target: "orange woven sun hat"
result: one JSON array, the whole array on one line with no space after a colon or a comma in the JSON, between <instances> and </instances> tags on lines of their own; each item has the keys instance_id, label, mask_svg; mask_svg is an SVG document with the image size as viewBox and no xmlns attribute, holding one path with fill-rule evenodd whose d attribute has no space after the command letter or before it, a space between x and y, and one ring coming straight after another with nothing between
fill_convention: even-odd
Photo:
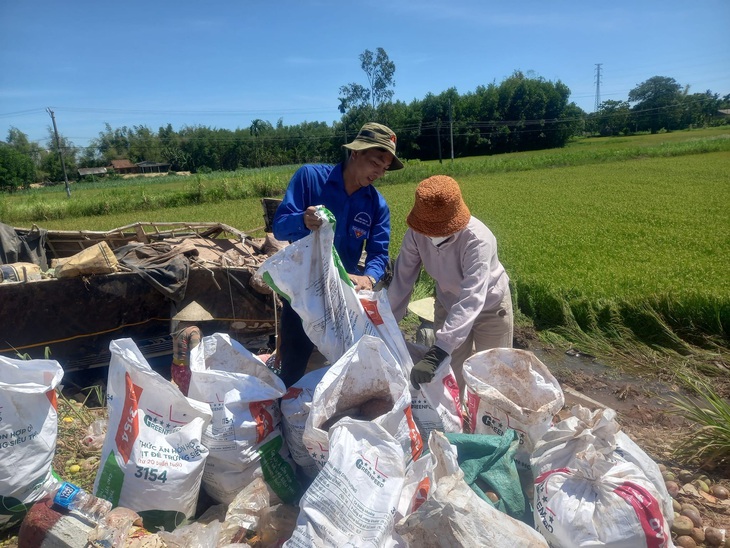
<instances>
[{"instance_id":1,"label":"orange woven sun hat","mask_svg":"<svg viewBox=\"0 0 730 548\"><path fill-rule=\"evenodd\" d=\"M445 237L455 233L465 228L470 220L471 214L462 197L458 183L453 178L443 175L435 175L420 182L416 190L415 201L414 205L406 220L409 227L419 233L431 237Z\"/></svg>"}]
</instances>

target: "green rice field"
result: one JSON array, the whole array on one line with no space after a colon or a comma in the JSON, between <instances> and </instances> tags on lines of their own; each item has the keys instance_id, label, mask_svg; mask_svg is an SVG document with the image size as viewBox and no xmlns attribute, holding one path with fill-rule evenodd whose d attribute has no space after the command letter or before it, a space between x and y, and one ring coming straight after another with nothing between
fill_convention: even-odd
<instances>
[{"instance_id":1,"label":"green rice field","mask_svg":"<svg viewBox=\"0 0 730 548\"><path fill-rule=\"evenodd\" d=\"M411 208L416 184L430 174L445 173L457 179L473 215L485 222L497 236L500 257L511 278L520 324L535 326L543 339L559 347L573 346L628 369L652 368L670 376L676 368L691 368L709 376L727 376L730 317L730 127L652 135L578 140L564 149L430 162L406 162L406 169L390 174L377 184L391 207L392 231L391 255L395 256L406 229L405 218ZM261 196L280 196L297 165L276 168L185 177L171 176L154 179L113 180L72 184L72 197L67 199L63 185L0 197L0 220L6 224L72 230L104 230L138 221L220 221L259 236L263 235ZM425 277L415 296L429 293L429 280Z\"/></svg>"}]
</instances>

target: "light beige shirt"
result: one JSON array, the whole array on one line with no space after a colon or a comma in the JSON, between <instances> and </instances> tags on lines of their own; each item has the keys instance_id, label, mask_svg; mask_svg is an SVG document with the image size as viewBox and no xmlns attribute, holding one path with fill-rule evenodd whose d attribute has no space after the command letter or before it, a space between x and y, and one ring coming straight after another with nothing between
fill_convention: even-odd
<instances>
[{"instance_id":1,"label":"light beige shirt","mask_svg":"<svg viewBox=\"0 0 730 548\"><path fill-rule=\"evenodd\" d=\"M483 310L498 310L508 287L509 278L498 258L496 238L486 225L472 216L466 228L452 235L436 248L428 237L409 228L406 233L394 269L394 276L388 290L388 297L395 319L400 321L405 314L412 291L422 266L435 281L436 298L448 312L444 326L436 333L436 344L450 354L465 341L479 313Z\"/></svg>"}]
</instances>

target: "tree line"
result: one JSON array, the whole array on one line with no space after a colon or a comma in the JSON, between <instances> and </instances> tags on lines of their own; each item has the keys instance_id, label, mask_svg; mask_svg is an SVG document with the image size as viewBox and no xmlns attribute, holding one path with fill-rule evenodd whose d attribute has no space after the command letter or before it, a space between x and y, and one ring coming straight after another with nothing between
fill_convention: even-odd
<instances>
[{"instance_id":1,"label":"tree line","mask_svg":"<svg viewBox=\"0 0 730 548\"><path fill-rule=\"evenodd\" d=\"M627 101L604 101L597 112L588 114L569 100L571 90L560 81L553 82L517 71L500 83L480 86L472 92L460 94L454 88L410 102L392 101L395 67L381 47L376 54L367 50L360 56L361 66L367 77L367 85L353 83L340 87L340 120L334 123L310 122L287 126L280 120L274 125L265 120L255 119L248 128L232 130L186 125L176 131L170 124L155 131L144 125L114 128L107 124L87 148L78 148L61 135L60 142L69 178L78 179L78 167L109 166L113 159L128 159L133 162L150 161L168 163L173 171L205 172L254 168L312 162L339 162L343 157L341 145L352 140L364 122L378 121L391 127L397 133L399 155L408 160L436 160L453 156L462 157L561 147L573 137L591 135L628 135L633 133L667 131L725 123L718 115L719 109L730 107L730 94L722 98L709 91L691 94L672 78L656 76L640 84L629 92ZM15 190L35 181L62 181L63 172L50 127L48 150L29 140L18 128L10 128L5 144L0 144L0 189Z\"/></svg>"}]
</instances>

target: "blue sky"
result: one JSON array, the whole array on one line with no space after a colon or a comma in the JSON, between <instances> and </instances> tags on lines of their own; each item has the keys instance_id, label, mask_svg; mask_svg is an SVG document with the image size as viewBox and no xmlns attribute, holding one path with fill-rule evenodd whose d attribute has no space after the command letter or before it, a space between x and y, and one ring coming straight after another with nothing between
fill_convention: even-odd
<instances>
[{"instance_id":1,"label":"blue sky","mask_svg":"<svg viewBox=\"0 0 730 548\"><path fill-rule=\"evenodd\" d=\"M572 90L571 100L590 113L594 109L596 64L601 63L601 99L626 100L630 89L653 76L668 76L695 92L730 93L730 0L617 0L599 3L588 0L498 2L485 0L306 1L129 1L116 3L102 1L0 0L0 140L12 125L44 145L51 122L47 107L54 109L60 133L83 147L109 124L113 127L145 125L155 131L170 122L176 130L187 124L224 128L246 128L257 118L289 125L309 121L333 122L341 116L337 110L339 87L352 82L367 83L358 58L363 51L384 48L396 66L394 99L408 102L455 87L461 95L493 82L498 83L517 70L566 84Z\"/></svg>"}]
</instances>

